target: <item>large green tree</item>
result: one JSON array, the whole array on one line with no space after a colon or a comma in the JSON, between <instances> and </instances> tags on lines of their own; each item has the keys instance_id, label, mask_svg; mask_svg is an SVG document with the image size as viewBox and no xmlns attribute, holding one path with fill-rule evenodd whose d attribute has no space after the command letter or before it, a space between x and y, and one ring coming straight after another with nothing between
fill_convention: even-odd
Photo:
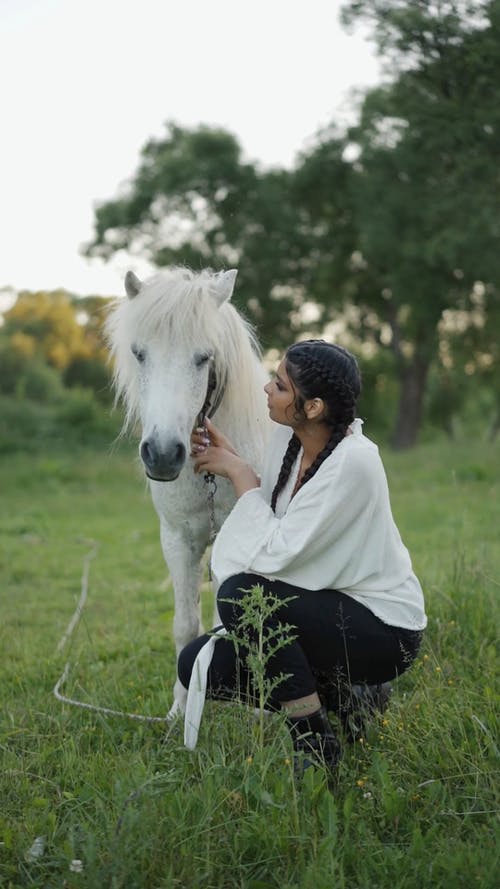
<instances>
[{"instance_id":1,"label":"large green tree","mask_svg":"<svg viewBox=\"0 0 500 889\"><path fill-rule=\"evenodd\" d=\"M239 274L236 300L245 313L259 328L259 333L266 346L289 343L291 327L300 325L295 312L301 302L301 267L304 262L304 236L297 224L291 184L293 174L284 170L261 170L254 164L243 160L240 145L233 135L222 129L204 126L189 130L169 123L163 138L150 140L143 148L138 169L122 197L101 204L96 210L95 236L86 253L107 258L121 248L145 256L158 266L179 263L196 268L209 265L216 268L238 266Z\"/></svg>"},{"instance_id":2,"label":"large green tree","mask_svg":"<svg viewBox=\"0 0 500 889\"><path fill-rule=\"evenodd\" d=\"M349 285L349 297L367 312L371 308L394 355L401 384L399 410L392 441L400 448L414 444L418 433L430 363L438 351L439 327L446 311L457 309L466 301L476 281L485 281L493 313L500 281L500 6L499 2L428 2L395 0L357 1L345 5L345 21L364 17L373 23L380 51L393 66L389 83L370 92L364 100L359 123L349 134L357 153L351 185L358 259L353 265Z\"/></svg>"}]
</instances>

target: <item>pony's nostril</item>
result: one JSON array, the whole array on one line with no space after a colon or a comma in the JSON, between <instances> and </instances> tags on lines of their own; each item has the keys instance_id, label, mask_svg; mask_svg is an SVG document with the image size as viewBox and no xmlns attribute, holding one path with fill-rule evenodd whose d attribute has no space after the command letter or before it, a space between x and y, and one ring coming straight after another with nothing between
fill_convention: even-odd
<instances>
[{"instance_id":1,"label":"pony's nostril","mask_svg":"<svg viewBox=\"0 0 500 889\"><path fill-rule=\"evenodd\" d=\"M141 458L146 465L150 463L153 457L152 450L148 442L149 441L144 441L141 445L140 450L140 454Z\"/></svg>"},{"instance_id":2,"label":"pony's nostril","mask_svg":"<svg viewBox=\"0 0 500 889\"><path fill-rule=\"evenodd\" d=\"M179 462L184 461L186 452L186 448L185 447L182 443L178 443L176 446L175 451L175 459Z\"/></svg>"}]
</instances>

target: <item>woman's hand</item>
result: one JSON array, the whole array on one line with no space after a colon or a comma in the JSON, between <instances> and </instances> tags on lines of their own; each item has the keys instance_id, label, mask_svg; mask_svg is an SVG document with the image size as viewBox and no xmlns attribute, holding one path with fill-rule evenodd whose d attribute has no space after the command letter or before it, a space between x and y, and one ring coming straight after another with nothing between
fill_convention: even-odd
<instances>
[{"instance_id":1,"label":"woman's hand","mask_svg":"<svg viewBox=\"0 0 500 889\"><path fill-rule=\"evenodd\" d=\"M238 456L221 447L209 445L193 457L194 473L210 472L221 477L231 478L232 474L238 471L239 464L244 462Z\"/></svg>"},{"instance_id":2,"label":"woman's hand","mask_svg":"<svg viewBox=\"0 0 500 889\"><path fill-rule=\"evenodd\" d=\"M192 453L195 473L209 472L229 479L232 483L238 497L246 491L259 486L260 482L258 477L252 468L241 459L231 444L210 421L206 420L206 431L197 429L192 436Z\"/></svg>"},{"instance_id":3,"label":"woman's hand","mask_svg":"<svg viewBox=\"0 0 500 889\"><path fill-rule=\"evenodd\" d=\"M195 457L200 453L206 450L209 445L220 447L233 454L238 457L237 452L231 443L217 428L208 418L205 418L205 427L196 427L191 436L191 455Z\"/></svg>"}]
</instances>

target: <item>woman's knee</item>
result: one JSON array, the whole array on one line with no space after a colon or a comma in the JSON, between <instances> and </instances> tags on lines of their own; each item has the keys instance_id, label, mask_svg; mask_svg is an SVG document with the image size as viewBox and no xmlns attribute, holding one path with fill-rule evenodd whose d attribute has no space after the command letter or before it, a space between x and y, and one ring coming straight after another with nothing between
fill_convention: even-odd
<instances>
[{"instance_id":1,"label":"woman's knee","mask_svg":"<svg viewBox=\"0 0 500 889\"><path fill-rule=\"evenodd\" d=\"M241 607L240 603L252 585L248 575L244 574L238 574L229 578L220 586L217 596L217 606L220 617L225 628L230 631L235 629L241 615Z\"/></svg>"}]
</instances>

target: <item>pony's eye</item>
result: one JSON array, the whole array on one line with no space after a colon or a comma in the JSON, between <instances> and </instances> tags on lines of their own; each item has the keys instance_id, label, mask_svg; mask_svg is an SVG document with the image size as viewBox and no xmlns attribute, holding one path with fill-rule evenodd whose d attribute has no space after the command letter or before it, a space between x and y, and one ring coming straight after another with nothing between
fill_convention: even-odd
<instances>
[{"instance_id":1,"label":"pony's eye","mask_svg":"<svg viewBox=\"0 0 500 889\"><path fill-rule=\"evenodd\" d=\"M200 367L213 357L213 353L210 351L205 351L203 352L199 352L195 353L194 360L196 367Z\"/></svg>"},{"instance_id":2,"label":"pony's eye","mask_svg":"<svg viewBox=\"0 0 500 889\"><path fill-rule=\"evenodd\" d=\"M137 344L132 344L131 349L132 353L140 364L144 363L146 356L145 350L140 348Z\"/></svg>"}]
</instances>

